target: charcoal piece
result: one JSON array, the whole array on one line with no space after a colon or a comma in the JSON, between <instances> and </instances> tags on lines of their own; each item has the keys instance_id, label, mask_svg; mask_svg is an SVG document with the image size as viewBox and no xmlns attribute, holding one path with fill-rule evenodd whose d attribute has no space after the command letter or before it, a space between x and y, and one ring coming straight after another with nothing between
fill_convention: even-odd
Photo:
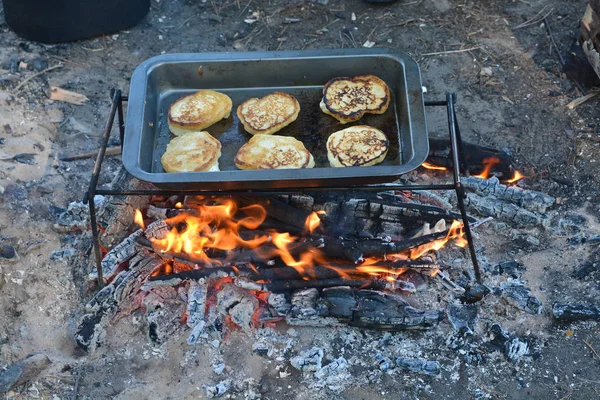
<instances>
[{"instance_id":1,"label":"charcoal piece","mask_svg":"<svg viewBox=\"0 0 600 400\"><path fill-rule=\"evenodd\" d=\"M461 300L462 301L468 304L472 304L480 301L491 292L487 286L480 284L466 290Z\"/></svg>"},{"instance_id":2,"label":"charcoal piece","mask_svg":"<svg viewBox=\"0 0 600 400\"><path fill-rule=\"evenodd\" d=\"M598 277L598 273L600 270L600 248L596 248L589 256L584 263L577 268L573 273L573 276L578 279L583 279L587 278L594 279Z\"/></svg>"},{"instance_id":3,"label":"charcoal piece","mask_svg":"<svg viewBox=\"0 0 600 400\"><path fill-rule=\"evenodd\" d=\"M552 308L552 312L554 319L560 322L571 322L589 320L600 320L600 306L588 304L573 304L555 303Z\"/></svg>"},{"instance_id":4,"label":"charcoal piece","mask_svg":"<svg viewBox=\"0 0 600 400\"><path fill-rule=\"evenodd\" d=\"M159 345L165 343L177 330L181 324L181 316L183 312L184 305L180 302L171 302L161 305L157 305L153 308L148 308L145 315L148 323L148 337L152 343Z\"/></svg>"},{"instance_id":5,"label":"charcoal piece","mask_svg":"<svg viewBox=\"0 0 600 400\"><path fill-rule=\"evenodd\" d=\"M19 163L21 163L31 165L35 165L38 163L35 159L35 153L21 153L14 156L13 155L13 160Z\"/></svg>"},{"instance_id":6,"label":"charcoal piece","mask_svg":"<svg viewBox=\"0 0 600 400\"><path fill-rule=\"evenodd\" d=\"M286 316L290 312L292 305L288 302L286 294L282 294L270 293L267 301L269 306L274 310L278 316Z\"/></svg>"},{"instance_id":7,"label":"charcoal piece","mask_svg":"<svg viewBox=\"0 0 600 400\"><path fill-rule=\"evenodd\" d=\"M139 229L126 238L107 253L101 262L102 274L105 281L112 279L118 271L119 266L133 257L137 253L136 240L142 235L143 231ZM97 270L95 268L88 276L89 281L98 278Z\"/></svg>"},{"instance_id":8,"label":"charcoal piece","mask_svg":"<svg viewBox=\"0 0 600 400\"><path fill-rule=\"evenodd\" d=\"M536 315L541 313L542 309L542 303L535 297L531 293L530 289L519 283L502 283L500 287L502 291L506 296L507 301L511 304L521 309L530 314Z\"/></svg>"},{"instance_id":9,"label":"charcoal piece","mask_svg":"<svg viewBox=\"0 0 600 400\"><path fill-rule=\"evenodd\" d=\"M510 361L515 362L519 360L522 356L530 355L530 347L528 343L517 338L513 338L505 342L505 348L504 350L507 357Z\"/></svg>"},{"instance_id":10,"label":"charcoal piece","mask_svg":"<svg viewBox=\"0 0 600 400\"><path fill-rule=\"evenodd\" d=\"M68 206L67 210L59 215L53 227L54 230L60 233L68 233L78 231L84 231L89 229L89 206L81 202L71 202ZM104 213L105 209L105 198L99 194L94 197L94 202L96 209L97 218L101 218Z\"/></svg>"},{"instance_id":11,"label":"charcoal piece","mask_svg":"<svg viewBox=\"0 0 600 400\"><path fill-rule=\"evenodd\" d=\"M357 290L354 295L357 300L357 305L349 325L353 326L373 329L390 330L395 331L409 329L425 329L435 327L443 318L443 311L421 311L411 306L404 300L398 296L380 292L367 290Z\"/></svg>"},{"instance_id":12,"label":"charcoal piece","mask_svg":"<svg viewBox=\"0 0 600 400\"><path fill-rule=\"evenodd\" d=\"M328 364L319 369L315 373L315 377L318 379L325 379L339 373L347 370L349 365L347 360L343 357L339 357Z\"/></svg>"},{"instance_id":13,"label":"charcoal piece","mask_svg":"<svg viewBox=\"0 0 600 400\"><path fill-rule=\"evenodd\" d=\"M200 339L207 339L208 335L206 331L206 321L202 320L201 320L193 327L187 340L188 345L192 345L197 344Z\"/></svg>"},{"instance_id":14,"label":"charcoal piece","mask_svg":"<svg viewBox=\"0 0 600 400\"><path fill-rule=\"evenodd\" d=\"M207 286L203 283L198 283L192 280L188 288L187 305L186 309L187 313L187 325L192 328L196 326L200 321L204 321L207 297Z\"/></svg>"},{"instance_id":15,"label":"charcoal piece","mask_svg":"<svg viewBox=\"0 0 600 400\"><path fill-rule=\"evenodd\" d=\"M257 299L251 292L242 289L231 283L225 283L217 294L217 308L222 315L229 315L232 321L246 332L250 332L253 327L253 316L259 304Z\"/></svg>"},{"instance_id":16,"label":"charcoal piece","mask_svg":"<svg viewBox=\"0 0 600 400\"><path fill-rule=\"evenodd\" d=\"M22 360L8 366L4 369L0 371L0 393L5 393L16 387L36 378L36 377L53 362L44 354L33 354Z\"/></svg>"},{"instance_id":17,"label":"charcoal piece","mask_svg":"<svg viewBox=\"0 0 600 400\"><path fill-rule=\"evenodd\" d=\"M252 344L252 351L256 354L261 355L259 356L270 358L273 354L275 350L274 346L270 343L267 342L263 340L260 340Z\"/></svg>"},{"instance_id":18,"label":"charcoal piece","mask_svg":"<svg viewBox=\"0 0 600 400\"><path fill-rule=\"evenodd\" d=\"M322 294L322 298L328 306L329 316L344 320L351 320L355 308L357 304L357 302L354 297L354 291L349 287L335 287L333 288L328 288L323 290Z\"/></svg>"},{"instance_id":19,"label":"charcoal piece","mask_svg":"<svg viewBox=\"0 0 600 400\"><path fill-rule=\"evenodd\" d=\"M520 278L521 272L525 270L524 266L515 260L507 260L505 261L501 261L498 265L498 269L499 273L504 274L510 275L514 278Z\"/></svg>"},{"instance_id":20,"label":"charcoal piece","mask_svg":"<svg viewBox=\"0 0 600 400\"><path fill-rule=\"evenodd\" d=\"M290 361L291 365L298 370L304 372L316 372L322 368L322 361L324 353L322 348L314 347L310 349L302 352L298 355L291 358Z\"/></svg>"},{"instance_id":21,"label":"charcoal piece","mask_svg":"<svg viewBox=\"0 0 600 400\"><path fill-rule=\"evenodd\" d=\"M474 365L478 365L484 362L485 361L485 357L480 353L476 352L468 352L464 357L466 363Z\"/></svg>"},{"instance_id":22,"label":"charcoal piece","mask_svg":"<svg viewBox=\"0 0 600 400\"><path fill-rule=\"evenodd\" d=\"M414 358L397 357L395 361L396 362L396 366L406 371L429 375L439 375L441 372L441 366L439 362Z\"/></svg>"},{"instance_id":23,"label":"charcoal piece","mask_svg":"<svg viewBox=\"0 0 600 400\"><path fill-rule=\"evenodd\" d=\"M205 385L201 386L206 390L206 398L212 398L221 397L231 389L233 381L230 379L226 379L213 386L209 385Z\"/></svg>"},{"instance_id":24,"label":"charcoal piece","mask_svg":"<svg viewBox=\"0 0 600 400\"><path fill-rule=\"evenodd\" d=\"M450 304L446 311L448 319L456 331L465 335L473 335L474 326L476 321L478 309L475 304Z\"/></svg>"},{"instance_id":25,"label":"charcoal piece","mask_svg":"<svg viewBox=\"0 0 600 400\"><path fill-rule=\"evenodd\" d=\"M505 351L505 345L510 338L510 333L504 329L498 324L494 324L489 328L489 334L492 336L491 340L483 344L483 347L489 351Z\"/></svg>"},{"instance_id":26,"label":"charcoal piece","mask_svg":"<svg viewBox=\"0 0 600 400\"><path fill-rule=\"evenodd\" d=\"M555 204L556 199L543 193L531 190L527 190L516 186L509 186L501 184L498 178L494 177L487 179L483 179L473 176L462 178L461 181L462 185L468 189L474 190L486 196L492 196L499 200L506 201L521 207L532 212L543 213L551 206Z\"/></svg>"},{"instance_id":27,"label":"charcoal piece","mask_svg":"<svg viewBox=\"0 0 600 400\"><path fill-rule=\"evenodd\" d=\"M385 372L391 369L392 368L392 364L391 360L379 353L378 352L375 356L375 360L376 360L374 364L376 368L380 369L381 371Z\"/></svg>"}]
</instances>

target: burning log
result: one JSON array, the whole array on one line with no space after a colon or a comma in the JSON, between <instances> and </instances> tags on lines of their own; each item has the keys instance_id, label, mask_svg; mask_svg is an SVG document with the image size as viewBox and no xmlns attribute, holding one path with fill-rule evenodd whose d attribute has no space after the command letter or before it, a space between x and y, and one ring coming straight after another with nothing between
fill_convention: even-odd
<instances>
[{"instance_id":1,"label":"burning log","mask_svg":"<svg viewBox=\"0 0 600 400\"><path fill-rule=\"evenodd\" d=\"M287 323L291 325L306 325L310 326L329 325L338 325L343 322L351 326L361 327L371 329L398 331L409 329L426 329L436 326L443 318L443 311L422 311L412 307L404 300L398 296L369 290L358 290L347 287L337 287L323 290L320 296L317 289L307 289L293 293L292 299L292 307L286 319Z\"/></svg>"},{"instance_id":2,"label":"burning log","mask_svg":"<svg viewBox=\"0 0 600 400\"><path fill-rule=\"evenodd\" d=\"M535 212L544 213L548 207L554 205L556 200L552 197L543 193L532 190L527 190L514 186L509 186L501 184L498 178L494 177L487 179L483 179L476 177L466 177L460 180L465 188L475 191L487 196L493 196L497 199L507 201L530 211Z\"/></svg>"},{"instance_id":3,"label":"burning log","mask_svg":"<svg viewBox=\"0 0 600 400\"><path fill-rule=\"evenodd\" d=\"M463 150L465 154L465 159L468 165L468 171L472 174L478 174L484 171L489 164L488 160L497 159L497 163L492 166L490 172L505 179L509 179L513 177L513 164L512 157L502 151L488 147L484 147L468 143L463 143ZM451 144L449 139L429 138L430 149L427 161L428 163L451 170L453 167Z\"/></svg>"},{"instance_id":4,"label":"burning log","mask_svg":"<svg viewBox=\"0 0 600 400\"><path fill-rule=\"evenodd\" d=\"M268 216L276 219L284 223L289 226L300 230L304 230L306 221L310 213L307 213L300 210L281 201L274 197L262 197L240 196L238 198L242 204L249 205L255 205L257 204L263 207L266 211Z\"/></svg>"}]
</instances>

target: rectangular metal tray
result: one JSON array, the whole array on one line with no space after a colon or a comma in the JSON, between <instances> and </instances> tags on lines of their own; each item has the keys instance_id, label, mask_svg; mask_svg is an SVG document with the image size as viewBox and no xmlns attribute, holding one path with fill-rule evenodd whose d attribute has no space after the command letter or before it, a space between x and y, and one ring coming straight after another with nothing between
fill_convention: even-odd
<instances>
[{"instance_id":1,"label":"rectangular metal tray","mask_svg":"<svg viewBox=\"0 0 600 400\"><path fill-rule=\"evenodd\" d=\"M141 64L135 71L131 80L127 113L123 154L123 163L129 173L162 189L179 190L220 190L331 187L390 182L421 165L428 155L428 141L420 73L417 63L407 53L386 49L334 49L334 50L266 52L177 54L154 57ZM315 158L316 166L312 169L264 170L250 171L237 169L232 161L239 148L251 138L237 118L235 111L240 104L249 98L262 96L275 91L288 92L298 98L301 108L298 120L276 134L293 136L302 141ZM211 89L228 94L234 103L231 116L206 129L222 143L222 154L219 162L220 172L207 172L165 173L159 160L173 136L169 131L167 123L168 108L176 99L200 89ZM361 120L351 124L341 124L332 117L324 114L319 107L323 85L333 77L375 74L387 83L392 94L392 101L387 112L381 115L366 114ZM331 168L327 160L326 141L330 134L351 125L371 125L388 134L390 149L384 163L369 167Z\"/></svg>"}]
</instances>

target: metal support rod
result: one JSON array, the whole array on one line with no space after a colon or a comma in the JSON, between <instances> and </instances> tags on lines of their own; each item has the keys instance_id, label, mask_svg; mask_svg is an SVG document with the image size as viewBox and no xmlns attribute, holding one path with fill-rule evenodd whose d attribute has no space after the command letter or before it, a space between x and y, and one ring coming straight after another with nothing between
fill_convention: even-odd
<instances>
[{"instance_id":1,"label":"metal support rod","mask_svg":"<svg viewBox=\"0 0 600 400\"><path fill-rule=\"evenodd\" d=\"M125 124L123 112L123 100L122 96L119 96L119 99L117 103L118 105L118 125L119 129L120 141L121 149L123 146L124 142Z\"/></svg>"},{"instance_id":2,"label":"metal support rod","mask_svg":"<svg viewBox=\"0 0 600 400\"><path fill-rule=\"evenodd\" d=\"M332 191L343 192L360 190L366 191L403 190L454 190L455 186L451 184L442 184L438 185L392 185L370 186L330 188L307 188L283 190L277 189L270 191L239 190L213 191L159 190L155 189L143 190L111 190L97 189L96 194L117 196L150 195L163 195L167 196L176 195L203 195L212 196L236 194L263 196L284 195L302 194L306 192L315 192Z\"/></svg>"},{"instance_id":3,"label":"metal support rod","mask_svg":"<svg viewBox=\"0 0 600 400\"><path fill-rule=\"evenodd\" d=\"M96 216L95 202L93 196L88 202L90 214L90 220L92 232L93 244L96 267L98 278L98 283L100 289L104 286L103 275L101 264L101 257L98 228Z\"/></svg>"},{"instance_id":4,"label":"metal support rod","mask_svg":"<svg viewBox=\"0 0 600 400\"><path fill-rule=\"evenodd\" d=\"M465 193L460 181L459 154L455 120L454 101L453 94L448 93L447 96L448 120L452 150L453 162L453 176L457 199L470 252L472 262L476 279L478 283L482 283L480 270L476 255L472 233L469 224L464 202Z\"/></svg>"},{"instance_id":5,"label":"metal support rod","mask_svg":"<svg viewBox=\"0 0 600 400\"><path fill-rule=\"evenodd\" d=\"M112 128L113 127L114 119L118 106L121 102L121 90L114 90L113 98L109 116L106 123L100 149L97 155L88 191L85 193L83 201L85 204L92 199L92 201L96 192L97 184L109 139Z\"/></svg>"}]
</instances>

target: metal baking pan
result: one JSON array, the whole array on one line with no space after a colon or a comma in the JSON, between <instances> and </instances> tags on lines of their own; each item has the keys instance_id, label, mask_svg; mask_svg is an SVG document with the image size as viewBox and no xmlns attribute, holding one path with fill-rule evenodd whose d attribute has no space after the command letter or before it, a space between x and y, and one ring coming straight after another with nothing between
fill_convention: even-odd
<instances>
[{"instance_id":1,"label":"metal baking pan","mask_svg":"<svg viewBox=\"0 0 600 400\"><path fill-rule=\"evenodd\" d=\"M419 66L407 53L388 49L339 49L300 51L181 54L162 55L145 61L135 71L131 80L124 141L123 160L125 168L138 179L152 183L158 188L174 190L221 190L330 187L389 182L421 165L428 155L428 142ZM244 130L235 113L237 106L250 97L260 97L275 91L288 92L298 98L301 108L298 120L276 134L293 136L302 141L315 158L316 168L310 169L267 170L249 171L236 169L233 160L240 147L252 137ZM230 117L206 129L222 143L222 154L219 162L220 172L165 173L159 161L173 135L169 131L166 118L169 106L179 98L200 89L213 89L227 94L233 100L233 109ZM379 115L367 114L360 120L351 124L341 124L334 118L323 113L319 107L323 85L334 76L354 76L373 73L386 82L392 94L392 101L386 113ZM388 135L390 147L387 157L381 164L369 167L331 168L327 160L326 141L332 132L357 124L370 125L380 129Z\"/></svg>"}]
</instances>

